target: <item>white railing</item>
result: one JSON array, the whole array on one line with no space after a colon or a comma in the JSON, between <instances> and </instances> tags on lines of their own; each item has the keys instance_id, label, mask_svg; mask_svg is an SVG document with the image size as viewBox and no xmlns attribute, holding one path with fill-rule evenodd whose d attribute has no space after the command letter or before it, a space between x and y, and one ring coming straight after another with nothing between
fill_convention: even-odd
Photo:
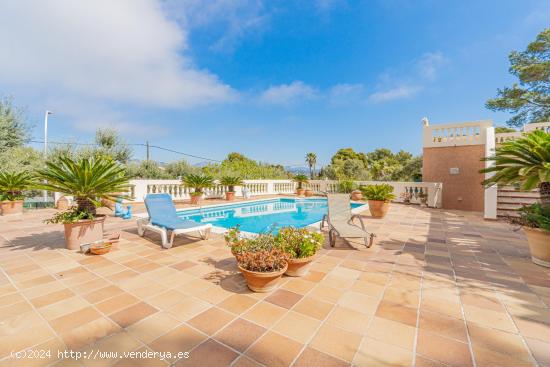
<instances>
[{"instance_id":1,"label":"white railing","mask_svg":"<svg viewBox=\"0 0 550 367\"><path fill-rule=\"evenodd\" d=\"M429 124L423 126L423 147L429 147L455 146L470 145L484 145L486 142L486 129L493 126L492 121L484 120L480 121L456 123L429 126Z\"/></svg>"},{"instance_id":2,"label":"white railing","mask_svg":"<svg viewBox=\"0 0 550 367\"><path fill-rule=\"evenodd\" d=\"M524 125L522 131L503 133L495 133L495 141L497 145L499 145L507 141L515 140L521 137L525 133L529 133L535 130L540 130L545 132L550 133L550 122L541 122L539 123L532 123Z\"/></svg>"},{"instance_id":3,"label":"white railing","mask_svg":"<svg viewBox=\"0 0 550 367\"><path fill-rule=\"evenodd\" d=\"M425 192L428 196L428 205L431 207L441 208L442 184L429 182L390 182L368 181L355 181L356 186L372 184L379 184L386 183L394 187L394 193L397 197L394 201L399 202L403 202L402 194L406 192L411 194L413 203L420 203L420 194ZM152 193L167 193L171 195L174 200L186 200L190 198L189 194L191 190L183 186L179 180L133 180L129 183L133 186L130 194L134 201L138 202L142 202L147 194ZM248 189L250 196L293 194L296 189L296 184L290 180L244 180L244 186ZM338 181L330 180L311 180L305 187L311 189L316 193L333 193L338 192L339 185ZM205 190L205 198L224 198L227 187L217 184L214 188ZM242 187L235 187L235 196L242 197Z\"/></svg>"}]
</instances>

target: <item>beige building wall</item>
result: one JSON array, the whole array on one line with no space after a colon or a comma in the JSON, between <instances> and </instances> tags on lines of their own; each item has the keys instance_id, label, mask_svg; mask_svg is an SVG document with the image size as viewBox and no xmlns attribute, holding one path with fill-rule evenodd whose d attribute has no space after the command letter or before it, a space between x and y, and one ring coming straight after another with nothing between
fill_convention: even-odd
<instances>
[{"instance_id":1,"label":"beige building wall","mask_svg":"<svg viewBox=\"0 0 550 367\"><path fill-rule=\"evenodd\" d=\"M423 181L430 182L439 182L443 183L443 188L442 207L445 209L452 209L472 211L484 211L484 189L481 183L484 179L484 174L478 172L485 167L485 162L480 160L485 156L485 145L463 145L459 146L424 147L423 152Z\"/></svg>"}]
</instances>

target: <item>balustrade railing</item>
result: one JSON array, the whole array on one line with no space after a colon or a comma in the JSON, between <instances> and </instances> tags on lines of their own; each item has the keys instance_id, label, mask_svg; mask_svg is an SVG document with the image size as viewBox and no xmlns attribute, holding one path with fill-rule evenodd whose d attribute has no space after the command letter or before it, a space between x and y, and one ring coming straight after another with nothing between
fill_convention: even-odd
<instances>
[{"instance_id":1,"label":"balustrade railing","mask_svg":"<svg viewBox=\"0 0 550 367\"><path fill-rule=\"evenodd\" d=\"M404 200L402 193L409 193L411 198L411 203L420 203L420 198L422 193L427 194L428 205L432 207L441 207L442 189L442 183L422 182L390 182L368 181L355 181L355 186L386 183L394 187L394 194L398 197L393 201L400 202ZM134 201L138 202L142 202L145 196L150 193L168 193L175 200L186 200L190 198L191 189L184 187L179 180L132 180L130 194ZM244 185L248 190L250 196L254 196L288 194L293 194L296 189L296 184L290 180L244 180ZM339 186L338 181L332 180L310 180L306 187L318 194L323 193L333 193L338 192ZM204 190L205 198L223 198L227 190L226 186L217 184L212 188ZM242 187L235 187L235 195L242 198Z\"/></svg>"},{"instance_id":2,"label":"balustrade railing","mask_svg":"<svg viewBox=\"0 0 550 367\"><path fill-rule=\"evenodd\" d=\"M431 126L428 125L424 126L424 134L423 138L425 147L455 146L460 145L480 145L485 144L486 138L486 129L492 126L492 121L476 121L474 122L467 122L452 124L437 125Z\"/></svg>"}]
</instances>

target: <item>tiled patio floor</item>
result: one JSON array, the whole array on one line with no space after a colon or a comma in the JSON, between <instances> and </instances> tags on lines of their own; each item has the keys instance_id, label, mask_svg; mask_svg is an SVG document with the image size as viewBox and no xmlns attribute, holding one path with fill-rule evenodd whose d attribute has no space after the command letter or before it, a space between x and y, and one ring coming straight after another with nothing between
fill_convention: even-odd
<instances>
[{"instance_id":1,"label":"tiled patio floor","mask_svg":"<svg viewBox=\"0 0 550 367\"><path fill-rule=\"evenodd\" d=\"M62 226L40 224L52 211L28 213L18 218L0 218L0 366L18 365L121 366L164 366L174 363L179 366L348 366L550 366L550 270L531 264L522 232L513 232L507 224L483 221L480 214L429 209L394 204L385 220L374 220L364 213L369 230L378 234L377 243L369 250L340 240L335 249L326 248L305 278L282 278L279 289L269 295L249 292L221 235L205 241L180 236L174 249L161 250L158 236L137 237L134 223L108 218L106 231L121 230L123 238L117 249L105 256L87 256L63 249ZM70 350L77 351L129 351L190 352L190 358L150 359L67 359L59 361L57 351ZM14 359L9 353L25 349L52 350L52 359Z\"/></svg>"}]
</instances>

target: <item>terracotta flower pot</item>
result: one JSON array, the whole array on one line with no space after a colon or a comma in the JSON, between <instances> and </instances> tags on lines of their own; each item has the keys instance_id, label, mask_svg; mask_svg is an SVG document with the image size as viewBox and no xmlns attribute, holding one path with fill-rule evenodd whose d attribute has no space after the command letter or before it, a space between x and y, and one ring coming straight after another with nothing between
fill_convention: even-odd
<instances>
[{"instance_id":1,"label":"terracotta flower pot","mask_svg":"<svg viewBox=\"0 0 550 367\"><path fill-rule=\"evenodd\" d=\"M316 256L315 255L305 258L301 258L289 259L288 264L288 268L285 273L285 275L295 277L305 276L309 272L310 265Z\"/></svg>"},{"instance_id":2,"label":"terracotta flower pot","mask_svg":"<svg viewBox=\"0 0 550 367\"><path fill-rule=\"evenodd\" d=\"M229 201L233 201L235 198L235 192L229 191L227 191L226 194L226 200Z\"/></svg>"},{"instance_id":3,"label":"terracotta flower pot","mask_svg":"<svg viewBox=\"0 0 550 367\"><path fill-rule=\"evenodd\" d=\"M250 271L238 266L244 277L247 283L249 289L255 292L263 293L272 291L277 285L280 278L286 271L288 267L287 263L284 268L278 271L274 272L258 272Z\"/></svg>"},{"instance_id":4,"label":"terracotta flower pot","mask_svg":"<svg viewBox=\"0 0 550 367\"><path fill-rule=\"evenodd\" d=\"M359 190L355 190L351 192L351 200L356 201L362 200L363 196L361 191Z\"/></svg>"},{"instance_id":5,"label":"terracotta flower pot","mask_svg":"<svg viewBox=\"0 0 550 367\"><path fill-rule=\"evenodd\" d=\"M527 237L529 247L531 252L532 260L535 264L547 267L550 267L550 231L534 228L522 227Z\"/></svg>"},{"instance_id":6,"label":"terracotta flower pot","mask_svg":"<svg viewBox=\"0 0 550 367\"><path fill-rule=\"evenodd\" d=\"M1 211L1 215L9 215L22 214L23 212L23 205L24 201L23 200L19 200L11 201L5 200L7 201L1 201L0 204Z\"/></svg>"},{"instance_id":7,"label":"terracotta flower pot","mask_svg":"<svg viewBox=\"0 0 550 367\"><path fill-rule=\"evenodd\" d=\"M298 188L296 191L296 195L299 196L304 196L305 190L306 189L302 189Z\"/></svg>"},{"instance_id":8,"label":"terracotta flower pot","mask_svg":"<svg viewBox=\"0 0 550 367\"><path fill-rule=\"evenodd\" d=\"M202 198L202 194L200 195L192 195L190 196L190 200L192 205L198 205L200 201Z\"/></svg>"},{"instance_id":9,"label":"terracotta flower pot","mask_svg":"<svg viewBox=\"0 0 550 367\"><path fill-rule=\"evenodd\" d=\"M370 211L372 217L378 218L382 218L386 215L388 210L389 210L389 203L388 201L376 200L368 200L369 211Z\"/></svg>"},{"instance_id":10,"label":"terracotta flower pot","mask_svg":"<svg viewBox=\"0 0 550 367\"><path fill-rule=\"evenodd\" d=\"M306 197L310 197L313 196L313 190L309 189L306 189L305 191L305 195Z\"/></svg>"},{"instance_id":11,"label":"terracotta flower pot","mask_svg":"<svg viewBox=\"0 0 550 367\"><path fill-rule=\"evenodd\" d=\"M66 246L69 250L76 250L80 249L80 244L89 243L101 240L103 237L103 227L105 219L104 215L99 215L93 220L83 220L73 223L64 223Z\"/></svg>"}]
</instances>

